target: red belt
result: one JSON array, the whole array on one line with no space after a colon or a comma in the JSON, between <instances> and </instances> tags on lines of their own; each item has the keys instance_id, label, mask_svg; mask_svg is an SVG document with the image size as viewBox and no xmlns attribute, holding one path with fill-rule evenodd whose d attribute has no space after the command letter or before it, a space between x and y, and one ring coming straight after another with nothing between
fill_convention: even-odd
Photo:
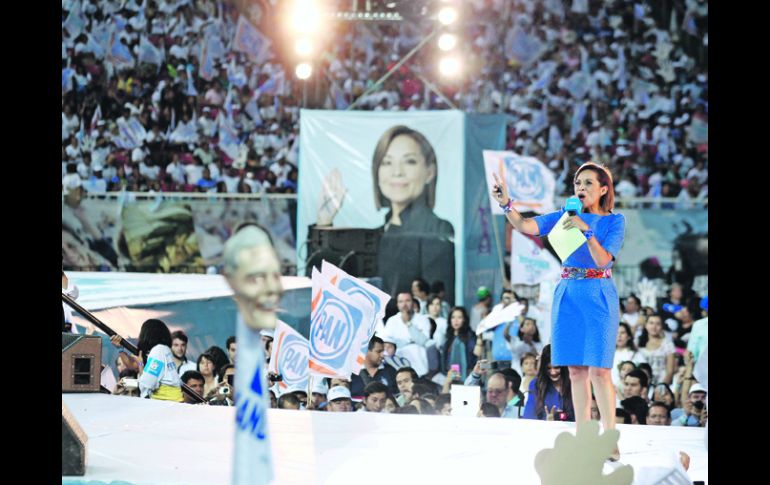
<instances>
[{"instance_id":1,"label":"red belt","mask_svg":"<svg viewBox=\"0 0 770 485\"><path fill-rule=\"evenodd\" d=\"M611 268L601 269L593 268L565 267L562 268L561 279L587 279L610 278L612 277L612 273Z\"/></svg>"}]
</instances>

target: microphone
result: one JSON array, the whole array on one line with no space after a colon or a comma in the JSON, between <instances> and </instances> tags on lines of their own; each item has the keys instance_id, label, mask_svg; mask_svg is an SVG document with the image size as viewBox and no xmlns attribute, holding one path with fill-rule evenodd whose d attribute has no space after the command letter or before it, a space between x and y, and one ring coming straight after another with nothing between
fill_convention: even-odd
<instances>
[{"instance_id":1,"label":"microphone","mask_svg":"<svg viewBox=\"0 0 770 485\"><path fill-rule=\"evenodd\" d=\"M568 212L570 216L574 216L582 211L582 202L578 197L572 196L567 199L565 205L564 209Z\"/></svg>"}]
</instances>

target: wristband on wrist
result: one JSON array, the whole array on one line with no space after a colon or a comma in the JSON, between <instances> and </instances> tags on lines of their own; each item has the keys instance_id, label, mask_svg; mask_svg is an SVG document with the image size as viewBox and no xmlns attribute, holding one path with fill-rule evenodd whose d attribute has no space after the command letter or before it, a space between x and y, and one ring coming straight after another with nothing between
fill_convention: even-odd
<instances>
[{"instance_id":1,"label":"wristband on wrist","mask_svg":"<svg viewBox=\"0 0 770 485\"><path fill-rule=\"evenodd\" d=\"M595 236L593 231L589 229L590 230L585 231L583 234L588 241L590 239Z\"/></svg>"},{"instance_id":2,"label":"wristband on wrist","mask_svg":"<svg viewBox=\"0 0 770 485\"><path fill-rule=\"evenodd\" d=\"M510 213L512 209L513 199L509 197L509 201L505 204L499 204L500 208L502 208L505 214L506 214Z\"/></svg>"}]
</instances>

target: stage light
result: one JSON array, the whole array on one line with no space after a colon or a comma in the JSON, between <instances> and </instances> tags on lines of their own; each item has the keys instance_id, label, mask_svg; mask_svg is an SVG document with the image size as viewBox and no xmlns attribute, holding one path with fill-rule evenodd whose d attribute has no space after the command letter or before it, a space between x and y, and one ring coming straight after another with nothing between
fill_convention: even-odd
<instances>
[{"instance_id":1,"label":"stage light","mask_svg":"<svg viewBox=\"0 0 770 485\"><path fill-rule=\"evenodd\" d=\"M455 57L446 57L440 60L439 66L439 70L442 75L449 77L453 77L458 75L460 71L460 64L459 60Z\"/></svg>"},{"instance_id":2,"label":"stage light","mask_svg":"<svg viewBox=\"0 0 770 485\"><path fill-rule=\"evenodd\" d=\"M298 79L304 80L308 79L312 73L312 66L308 63L304 62L297 65L295 72Z\"/></svg>"},{"instance_id":3,"label":"stage light","mask_svg":"<svg viewBox=\"0 0 770 485\"><path fill-rule=\"evenodd\" d=\"M440 9L438 15L438 19L441 24L445 25L449 25L453 23L457 20L458 14L457 9L451 6L447 6Z\"/></svg>"},{"instance_id":4,"label":"stage light","mask_svg":"<svg viewBox=\"0 0 770 485\"><path fill-rule=\"evenodd\" d=\"M306 57L310 55L313 50L313 46L311 41L307 38L300 38L295 41L295 51L298 55L302 57Z\"/></svg>"},{"instance_id":5,"label":"stage light","mask_svg":"<svg viewBox=\"0 0 770 485\"><path fill-rule=\"evenodd\" d=\"M449 33L445 33L440 36L438 41L438 45L441 50L446 51L453 49L457 44L457 36Z\"/></svg>"},{"instance_id":6,"label":"stage light","mask_svg":"<svg viewBox=\"0 0 770 485\"><path fill-rule=\"evenodd\" d=\"M311 34L317 31L319 26L320 12L314 0L297 0L294 5L294 8L291 14L290 21L291 26L294 31L301 34Z\"/></svg>"}]
</instances>

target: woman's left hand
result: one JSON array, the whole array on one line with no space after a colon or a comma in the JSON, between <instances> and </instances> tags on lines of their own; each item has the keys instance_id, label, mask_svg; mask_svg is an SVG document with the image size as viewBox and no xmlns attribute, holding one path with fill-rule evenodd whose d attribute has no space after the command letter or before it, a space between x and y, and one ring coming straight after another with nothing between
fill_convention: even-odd
<instances>
[{"instance_id":1,"label":"woman's left hand","mask_svg":"<svg viewBox=\"0 0 770 485\"><path fill-rule=\"evenodd\" d=\"M575 227L579 229L580 231L584 232L590 229L587 223L582 220L577 214L564 220L563 224L563 228L566 230Z\"/></svg>"}]
</instances>

